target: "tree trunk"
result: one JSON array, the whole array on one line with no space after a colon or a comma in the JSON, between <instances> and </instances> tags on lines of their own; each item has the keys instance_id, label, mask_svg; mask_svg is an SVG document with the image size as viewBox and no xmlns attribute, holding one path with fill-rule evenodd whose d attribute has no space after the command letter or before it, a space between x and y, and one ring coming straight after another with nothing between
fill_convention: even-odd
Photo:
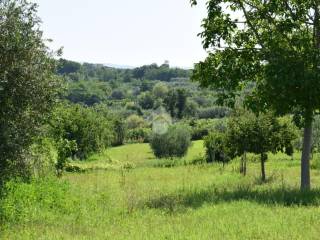
<instances>
[{"instance_id":1,"label":"tree trunk","mask_svg":"<svg viewBox=\"0 0 320 240\"><path fill-rule=\"evenodd\" d=\"M241 156L240 163L240 174L243 174L241 175L246 176L246 153L245 153Z\"/></svg>"},{"instance_id":2,"label":"tree trunk","mask_svg":"<svg viewBox=\"0 0 320 240\"><path fill-rule=\"evenodd\" d=\"M303 147L301 159L301 190L309 190L310 188L310 157L312 141L312 119L310 118L311 119L306 119L306 121L304 129L303 143Z\"/></svg>"},{"instance_id":3,"label":"tree trunk","mask_svg":"<svg viewBox=\"0 0 320 240\"><path fill-rule=\"evenodd\" d=\"M261 178L262 182L265 182L266 180L265 165L266 158L264 153L262 153L261 156Z\"/></svg>"},{"instance_id":4,"label":"tree trunk","mask_svg":"<svg viewBox=\"0 0 320 240\"><path fill-rule=\"evenodd\" d=\"M246 176L247 168L246 153L247 152L244 152L243 157L243 175Z\"/></svg>"}]
</instances>

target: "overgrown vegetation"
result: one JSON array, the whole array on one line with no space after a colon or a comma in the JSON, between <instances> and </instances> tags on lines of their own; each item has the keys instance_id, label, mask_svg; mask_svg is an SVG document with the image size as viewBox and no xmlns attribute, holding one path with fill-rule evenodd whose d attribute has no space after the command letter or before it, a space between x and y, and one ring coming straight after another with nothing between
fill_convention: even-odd
<instances>
[{"instance_id":1,"label":"overgrown vegetation","mask_svg":"<svg viewBox=\"0 0 320 240\"><path fill-rule=\"evenodd\" d=\"M62 51L52 52L46 45L37 15L37 5L24 0L6 0L0 2L0 239L7 239L141 239L201 239L318 239L320 189L310 190L310 172L316 187L319 183L320 119L317 115L319 111L319 59L320 5L311 1L301 3L294 1L243 1L211 0L207 3L208 17L204 19L202 36L204 48L213 50L205 61L195 65L195 70L172 68L167 61L163 65L152 64L130 69L117 69L98 64L82 63L56 58ZM243 12L243 22L233 18L230 12ZM300 172L297 157L302 152ZM300 187L302 191L297 190L300 175Z\"/></svg>"},{"instance_id":2,"label":"overgrown vegetation","mask_svg":"<svg viewBox=\"0 0 320 240\"><path fill-rule=\"evenodd\" d=\"M188 128L182 125L181 126L177 125L178 126L170 126L167 131L168 132L162 133L153 133L150 138L150 145L156 157L161 158L166 158L181 157L185 156L191 143L191 137Z\"/></svg>"}]
</instances>

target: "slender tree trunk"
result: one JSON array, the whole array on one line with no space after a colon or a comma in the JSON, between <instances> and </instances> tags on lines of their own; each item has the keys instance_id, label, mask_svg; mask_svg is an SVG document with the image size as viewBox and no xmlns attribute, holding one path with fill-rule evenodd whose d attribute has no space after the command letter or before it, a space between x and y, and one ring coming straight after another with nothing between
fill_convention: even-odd
<instances>
[{"instance_id":1,"label":"slender tree trunk","mask_svg":"<svg viewBox=\"0 0 320 240\"><path fill-rule=\"evenodd\" d=\"M311 186L310 185L310 159L312 136L312 119L310 118L311 119L306 119L306 121L304 129L303 143L303 147L301 159L301 190L309 190Z\"/></svg>"},{"instance_id":2,"label":"slender tree trunk","mask_svg":"<svg viewBox=\"0 0 320 240\"><path fill-rule=\"evenodd\" d=\"M247 168L246 157L246 153L245 151L241 157L240 162L240 174L243 174L241 175L246 176Z\"/></svg>"},{"instance_id":3,"label":"slender tree trunk","mask_svg":"<svg viewBox=\"0 0 320 240\"><path fill-rule=\"evenodd\" d=\"M265 182L266 180L265 165L266 158L264 153L262 153L261 156L261 178L262 182Z\"/></svg>"},{"instance_id":4,"label":"slender tree trunk","mask_svg":"<svg viewBox=\"0 0 320 240\"><path fill-rule=\"evenodd\" d=\"M246 176L247 168L246 153L247 152L244 152L243 157L243 175Z\"/></svg>"}]
</instances>

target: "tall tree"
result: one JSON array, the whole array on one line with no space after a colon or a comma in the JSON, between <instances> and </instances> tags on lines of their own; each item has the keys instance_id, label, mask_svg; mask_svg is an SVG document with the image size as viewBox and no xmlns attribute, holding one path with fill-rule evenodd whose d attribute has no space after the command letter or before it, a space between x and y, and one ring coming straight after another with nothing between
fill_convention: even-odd
<instances>
[{"instance_id":1,"label":"tall tree","mask_svg":"<svg viewBox=\"0 0 320 240\"><path fill-rule=\"evenodd\" d=\"M320 109L320 86L319 82L320 66L320 2L316 0L266 0L262 1L250 0L209 0L207 4L208 14L202 24L204 31L200 34L203 40L203 46L211 52L205 61L196 64L193 79L199 81L202 86L214 86L219 92L219 98L220 102L227 99L235 99L239 92L249 84L253 84L251 91L245 98L245 103L247 107L256 112L272 109L279 115L293 113L302 120L304 131L303 150L301 160L301 189L310 189L310 169L309 165L313 117ZM196 0L191 0L191 4L196 4ZM231 105L234 101L228 101Z\"/></svg>"},{"instance_id":2,"label":"tall tree","mask_svg":"<svg viewBox=\"0 0 320 240\"><path fill-rule=\"evenodd\" d=\"M178 112L177 115L180 120L182 118L186 107L187 99L187 94L185 89L177 89L177 108Z\"/></svg>"},{"instance_id":3,"label":"tall tree","mask_svg":"<svg viewBox=\"0 0 320 240\"><path fill-rule=\"evenodd\" d=\"M47 116L49 110L55 99L58 82L54 74L56 61L52 58L53 54L48 49L42 37L42 33L39 29L40 19L36 16L37 5L24 0L1 0L0 5L0 105L0 173L1 179L9 174L17 174L24 176L27 174L24 154L32 142L34 136L38 133L39 127Z\"/></svg>"}]
</instances>

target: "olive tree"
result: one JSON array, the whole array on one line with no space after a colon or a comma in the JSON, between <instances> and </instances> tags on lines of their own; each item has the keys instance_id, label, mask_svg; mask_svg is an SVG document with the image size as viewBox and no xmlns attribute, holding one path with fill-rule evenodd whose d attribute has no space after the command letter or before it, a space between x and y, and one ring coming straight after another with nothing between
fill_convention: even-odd
<instances>
[{"instance_id":1,"label":"olive tree","mask_svg":"<svg viewBox=\"0 0 320 240\"><path fill-rule=\"evenodd\" d=\"M280 115L293 114L299 119L304 129L303 150L301 160L301 189L310 189L310 158L312 127L312 121L315 114L320 110L320 86L319 82L320 68L320 2L313 0L298 1L294 0L275 0L271 1L241 0L208 0L207 5L208 14L202 23L203 31L200 35L203 40L203 47L209 51L209 55L205 60L196 64L192 79L200 82L202 86L212 86L217 90L220 103L225 100L231 105L241 90L250 84L253 86L249 94L245 97L244 102L248 108L256 112L260 112L270 108ZM191 4L196 4L197 0L191 0Z\"/></svg>"},{"instance_id":2,"label":"olive tree","mask_svg":"<svg viewBox=\"0 0 320 240\"><path fill-rule=\"evenodd\" d=\"M24 0L1 0L0 5L0 105L0 175L3 181L5 176L18 174L23 177L27 177L27 164L24 157L25 153L32 143L33 139L37 134L41 125L47 117L50 109L55 100L58 81L54 74L56 62L53 58L53 53L49 51L43 38L42 32L39 28L40 20L37 16L37 5Z\"/></svg>"},{"instance_id":3,"label":"olive tree","mask_svg":"<svg viewBox=\"0 0 320 240\"><path fill-rule=\"evenodd\" d=\"M180 158L186 155L189 148L191 144L191 136L188 127L181 125L173 125L169 127L167 132L163 133L154 132L150 137L150 146L154 154L158 158L172 158L176 157Z\"/></svg>"}]
</instances>

